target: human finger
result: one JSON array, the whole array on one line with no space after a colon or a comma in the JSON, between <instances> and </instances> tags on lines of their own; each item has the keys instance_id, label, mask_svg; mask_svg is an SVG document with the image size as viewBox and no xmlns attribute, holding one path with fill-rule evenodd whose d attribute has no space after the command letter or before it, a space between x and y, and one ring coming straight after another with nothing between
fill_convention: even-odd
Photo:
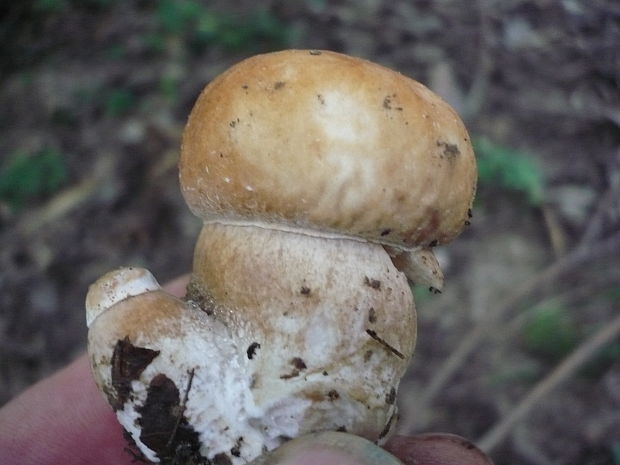
<instances>
[{"instance_id":1,"label":"human finger","mask_svg":"<svg viewBox=\"0 0 620 465\"><path fill-rule=\"evenodd\" d=\"M445 433L426 433L413 436L395 436L388 441L385 448L400 459L406 465L493 465L491 459L475 445L461 436Z\"/></svg>"},{"instance_id":2,"label":"human finger","mask_svg":"<svg viewBox=\"0 0 620 465\"><path fill-rule=\"evenodd\" d=\"M412 436L396 436L389 441L384 449L361 437L339 432L323 432L306 435L292 440L275 450L264 455L254 461L249 465L306 465L310 463L314 465L464 465L492 465L491 460L473 444L460 436L444 433L431 433Z\"/></svg>"},{"instance_id":3,"label":"human finger","mask_svg":"<svg viewBox=\"0 0 620 465\"><path fill-rule=\"evenodd\" d=\"M0 464L39 465L54 463L69 465L92 463L93 459L100 465L123 465L132 463L132 457L125 449L127 444L122 435L122 430L113 412L103 398L96 386L90 371L88 360L85 354L62 370L32 386L0 409ZM183 295L189 278L185 276L171 282L163 287L169 292L178 296Z\"/></svg>"}]
</instances>

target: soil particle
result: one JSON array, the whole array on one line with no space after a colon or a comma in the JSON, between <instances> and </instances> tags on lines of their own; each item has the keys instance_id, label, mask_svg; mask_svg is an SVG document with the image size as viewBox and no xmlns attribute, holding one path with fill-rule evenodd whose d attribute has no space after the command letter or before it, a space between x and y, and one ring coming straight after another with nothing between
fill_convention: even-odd
<instances>
[{"instance_id":1,"label":"soil particle","mask_svg":"<svg viewBox=\"0 0 620 465\"><path fill-rule=\"evenodd\" d=\"M327 395L330 401L334 401L340 398L340 394L334 388L327 393Z\"/></svg>"},{"instance_id":2,"label":"soil particle","mask_svg":"<svg viewBox=\"0 0 620 465\"><path fill-rule=\"evenodd\" d=\"M118 340L114 348L111 363L111 375L112 385L116 391L116 396L112 396L108 393L108 400L115 411L123 408L123 406L129 398L131 391L131 382L138 379L144 370L160 352L155 350L134 346L127 336L123 340Z\"/></svg>"},{"instance_id":3,"label":"soil particle","mask_svg":"<svg viewBox=\"0 0 620 465\"><path fill-rule=\"evenodd\" d=\"M197 305L203 311L208 315L213 315L215 306L214 300L208 293L204 292L203 287L196 282L192 280L189 284L187 288L187 294L185 300L190 301Z\"/></svg>"},{"instance_id":4,"label":"soil particle","mask_svg":"<svg viewBox=\"0 0 620 465\"><path fill-rule=\"evenodd\" d=\"M239 437L236 442L235 445L230 451L230 454L235 457L239 457L241 456L240 447L241 449L241 444L243 441L243 437Z\"/></svg>"},{"instance_id":5,"label":"soil particle","mask_svg":"<svg viewBox=\"0 0 620 465\"><path fill-rule=\"evenodd\" d=\"M230 458L227 454L223 453L219 453L214 456L212 460L213 465L232 465L232 462Z\"/></svg>"},{"instance_id":6,"label":"soil particle","mask_svg":"<svg viewBox=\"0 0 620 465\"><path fill-rule=\"evenodd\" d=\"M381 281L374 279L370 279L372 278L365 277L364 280L364 284L376 290L379 290L381 287Z\"/></svg>"},{"instance_id":7,"label":"soil particle","mask_svg":"<svg viewBox=\"0 0 620 465\"><path fill-rule=\"evenodd\" d=\"M248 359L252 360L257 350L261 347L260 343L256 342L252 342L248 348L247 351L247 355Z\"/></svg>"},{"instance_id":8,"label":"soil particle","mask_svg":"<svg viewBox=\"0 0 620 465\"><path fill-rule=\"evenodd\" d=\"M299 376L301 371L305 370L307 368L305 362L300 357L295 357L288 362L295 368L289 373L280 376L280 379L285 379L283 380L294 378Z\"/></svg>"},{"instance_id":9,"label":"soil particle","mask_svg":"<svg viewBox=\"0 0 620 465\"><path fill-rule=\"evenodd\" d=\"M457 145L442 141L437 140L436 145L442 149L442 155L449 159L453 159L460 155L460 151Z\"/></svg>"},{"instance_id":10,"label":"soil particle","mask_svg":"<svg viewBox=\"0 0 620 465\"><path fill-rule=\"evenodd\" d=\"M147 392L147 398L143 406L139 407L136 411L141 415L137 422L141 428L140 440L148 447L156 453L163 463L179 463L180 455L194 459L194 463L202 463L195 460L198 459L202 461L202 457L199 453L200 445L199 435L187 421L184 415L184 403L181 402L179 390L173 381L164 374L157 374L150 383ZM193 463L188 460L186 463Z\"/></svg>"},{"instance_id":11,"label":"soil particle","mask_svg":"<svg viewBox=\"0 0 620 465\"><path fill-rule=\"evenodd\" d=\"M291 358L290 362L295 368L296 369L300 371L305 370L307 367L304 361L300 357L296 357L292 359Z\"/></svg>"},{"instance_id":12,"label":"soil particle","mask_svg":"<svg viewBox=\"0 0 620 465\"><path fill-rule=\"evenodd\" d=\"M402 111L404 109L401 107L394 107L392 106L393 102L393 98L394 100L396 98L396 94L392 94L385 97L383 101L383 108L390 110L394 109L398 111Z\"/></svg>"}]
</instances>

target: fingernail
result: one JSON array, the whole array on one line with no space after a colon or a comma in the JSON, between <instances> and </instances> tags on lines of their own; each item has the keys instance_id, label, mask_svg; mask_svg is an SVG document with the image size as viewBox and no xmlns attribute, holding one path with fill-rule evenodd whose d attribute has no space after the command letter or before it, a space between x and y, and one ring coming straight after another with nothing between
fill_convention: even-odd
<instances>
[{"instance_id":1,"label":"fingernail","mask_svg":"<svg viewBox=\"0 0 620 465\"><path fill-rule=\"evenodd\" d=\"M287 442L277 449L266 454L254 460L250 465L342 465L404 465L398 459L377 445L363 438L346 433L336 432L321 432L307 435Z\"/></svg>"}]
</instances>

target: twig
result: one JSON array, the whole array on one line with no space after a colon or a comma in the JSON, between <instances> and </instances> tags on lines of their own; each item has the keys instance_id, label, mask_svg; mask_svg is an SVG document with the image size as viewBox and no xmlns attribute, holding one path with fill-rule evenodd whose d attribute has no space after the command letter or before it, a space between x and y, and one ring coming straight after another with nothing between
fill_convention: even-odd
<instances>
[{"instance_id":1,"label":"twig","mask_svg":"<svg viewBox=\"0 0 620 465\"><path fill-rule=\"evenodd\" d=\"M556 258L560 257L566 253L567 245L566 235L560 224L560 222L554 210L552 210L548 205L543 205L540 207L549 240Z\"/></svg>"},{"instance_id":2,"label":"twig","mask_svg":"<svg viewBox=\"0 0 620 465\"><path fill-rule=\"evenodd\" d=\"M85 202L96 192L99 185L97 176L91 176L81 181L76 185L66 189L55 196L47 203L42 207L34 210L25 215L17 225L16 230L27 236L34 234L42 227L55 221L63 217L72 210Z\"/></svg>"},{"instance_id":3,"label":"twig","mask_svg":"<svg viewBox=\"0 0 620 465\"><path fill-rule=\"evenodd\" d=\"M590 280L586 281L563 292L539 299L530 303L530 308L539 307L543 307L551 305L559 305L564 308L569 307L574 307L580 302L582 302L582 308L585 303L584 300L592 303L592 296L600 295L602 291L618 284L620 281L620 273L611 270L599 281ZM521 312L513 316L502 325L504 329L503 339L514 337L523 326L528 318L527 312Z\"/></svg>"},{"instance_id":4,"label":"twig","mask_svg":"<svg viewBox=\"0 0 620 465\"><path fill-rule=\"evenodd\" d=\"M603 223L605 216L609 211L615 201L617 201L618 195L618 187L612 183L600 199L595 211L591 216L587 222L587 227L580 240L579 245L581 245L589 243L596 239L600 235L603 228Z\"/></svg>"},{"instance_id":5,"label":"twig","mask_svg":"<svg viewBox=\"0 0 620 465\"><path fill-rule=\"evenodd\" d=\"M22 217L18 221L8 232L3 234L3 238L21 236L31 236L41 229L41 228L62 218L70 212L84 203L99 191L100 186L109 178L112 171L112 164L107 158L103 157L93 169L93 174L83 179L78 183L61 191L49 200L46 204L27 213Z\"/></svg>"},{"instance_id":6,"label":"twig","mask_svg":"<svg viewBox=\"0 0 620 465\"><path fill-rule=\"evenodd\" d=\"M492 40L492 32L489 19L487 13L488 9L485 0L476 0L475 5L478 14L479 30L479 41L480 39L478 60L474 77L463 104L463 115L465 119L475 116L483 105L486 98L489 86L491 73L493 72L494 64L491 54Z\"/></svg>"},{"instance_id":7,"label":"twig","mask_svg":"<svg viewBox=\"0 0 620 465\"><path fill-rule=\"evenodd\" d=\"M370 329L366 329L366 333L373 339L378 343L384 347L388 352L396 356L401 359L405 358L403 354L384 340L384 339L377 335L376 331Z\"/></svg>"},{"instance_id":8,"label":"twig","mask_svg":"<svg viewBox=\"0 0 620 465\"><path fill-rule=\"evenodd\" d=\"M530 463L540 465L554 465L554 462L546 456L543 451L539 449L531 436L531 431L530 431L521 425L515 429L513 436L513 444L516 452L523 457Z\"/></svg>"},{"instance_id":9,"label":"twig","mask_svg":"<svg viewBox=\"0 0 620 465\"><path fill-rule=\"evenodd\" d=\"M576 349L547 376L542 380L502 419L477 441L478 446L487 453L499 446L512 429L515 424L520 420L547 395L561 383L565 381L602 348L620 335L620 313L610 323L606 324L596 333L583 343Z\"/></svg>"},{"instance_id":10,"label":"twig","mask_svg":"<svg viewBox=\"0 0 620 465\"><path fill-rule=\"evenodd\" d=\"M186 388L180 411L178 413L174 427L172 432L166 445L166 450L170 450L171 447L176 437L177 432L185 413L186 408L190 390L191 390L193 380L195 372L194 368L187 372L189 376L188 384Z\"/></svg>"},{"instance_id":11,"label":"twig","mask_svg":"<svg viewBox=\"0 0 620 465\"><path fill-rule=\"evenodd\" d=\"M419 404L419 410L425 410L430 406L434 399L479 344L483 337L495 327L496 322L515 310L525 299L554 281L566 272L584 264L609 255L620 248L620 231L609 238L593 245L584 245L575 249L546 268L529 280L525 282L495 308L486 311L487 318L471 329L464 337L448 358L439 368L420 397Z\"/></svg>"}]
</instances>

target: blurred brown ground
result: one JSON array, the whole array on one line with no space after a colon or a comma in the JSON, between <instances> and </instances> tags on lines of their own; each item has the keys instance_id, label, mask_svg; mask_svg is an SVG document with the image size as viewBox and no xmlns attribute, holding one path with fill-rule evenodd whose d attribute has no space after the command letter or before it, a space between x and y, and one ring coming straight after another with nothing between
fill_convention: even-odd
<instances>
[{"instance_id":1,"label":"blurred brown ground","mask_svg":"<svg viewBox=\"0 0 620 465\"><path fill-rule=\"evenodd\" d=\"M620 314L620 2L599 0L356 0L252 1L196 1L36 0L0 5L0 181L15 154L54 153L65 174L57 189L30 197L18 206L0 197L0 404L84 351L86 333L82 303L89 283L108 270L126 264L146 266L163 282L188 271L199 222L188 212L179 193L175 165L183 123L202 86L226 67L254 53L285 48L331 49L375 60L425 83L449 101L463 116L471 133L489 155L504 160L503 168L482 177L471 227L453 244L439 250L448 285L441 296L416 288L419 319L418 350L399 394L402 432L442 430L478 439L509 414L527 393L585 341ZM620 464L620 341L616 336L541 398L492 450L497 464ZM460 360L453 355L460 342L470 340L472 327L480 332L470 355ZM536 197L523 181L540 175L544 188ZM446 359L455 361L455 368L445 380L437 380ZM535 162L523 167L520 153Z\"/></svg>"}]
</instances>

